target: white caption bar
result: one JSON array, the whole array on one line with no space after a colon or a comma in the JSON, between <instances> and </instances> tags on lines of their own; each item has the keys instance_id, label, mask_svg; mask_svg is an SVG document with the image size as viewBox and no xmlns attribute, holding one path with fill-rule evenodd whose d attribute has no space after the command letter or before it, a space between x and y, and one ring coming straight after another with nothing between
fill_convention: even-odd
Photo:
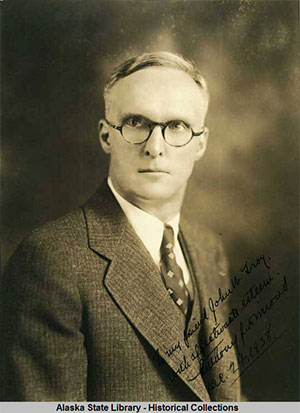
<instances>
[{"instance_id":1,"label":"white caption bar","mask_svg":"<svg viewBox=\"0 0 300 413\"><path fill-rule=\"evenodd\" d=\"M293 413L300 413L300 402L294 402L209 402L131 402L2 402L0 405L0 413L44 413L67 412L106 412L111 413L115 412L120 413L130 412L143 413L147 412L151 413L164 412L237 412L246 413L250 412L261 413L280 413L284 412Z\"/></svg>"}]
</instances>

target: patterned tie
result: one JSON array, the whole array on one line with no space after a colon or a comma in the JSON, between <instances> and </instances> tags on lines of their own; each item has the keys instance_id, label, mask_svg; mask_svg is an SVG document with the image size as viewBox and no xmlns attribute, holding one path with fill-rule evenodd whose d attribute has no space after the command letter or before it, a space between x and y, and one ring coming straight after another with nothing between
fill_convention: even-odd
<instances>
[{"instance_id":1,"label":"patterned tie","mask_svg":"<svg viewBox=\"0 0 300 413\"><path fill-rule=\"evenodd\" d=\"M166 224L164 230L163 238L160 250L161 256L161 271L163 280L167 290L171 297L181 310L186 317L189 308L189 304L190 300L188 291L184 282L182 271L179 265L177 264L173 248L174 248L174 233L172 227Z\"/></svg>"}]
</instances>

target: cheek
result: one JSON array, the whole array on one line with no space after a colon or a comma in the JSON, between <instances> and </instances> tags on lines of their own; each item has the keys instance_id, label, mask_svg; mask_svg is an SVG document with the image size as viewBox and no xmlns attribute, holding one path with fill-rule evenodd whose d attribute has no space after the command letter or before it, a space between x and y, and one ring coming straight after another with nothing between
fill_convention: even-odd
<instances>
[{"instance_id":1,"label":"cheek","mask_svg":"<svg viewBox=\"0 0 300 413\"><path fill-rule=\"evenodd\" d=\"M132 169L136 163L136 161L134 151L130 150L131 148L126 147L125 145L121 144L114 143L114 145L112 145L111 152L111 158L110 162L112 169L113 167L116 174L120 175L129 174Z\"/></svg>"},{"instance_id":2,"label":"cheek","mask_svg":"<svg viewBox=\"0 0 300 413\"><path fill-rule=\"evenodd\" d=\"M176 175L179 175L179 179L180 177L184 178L188 178L190 175L193 169L195 161L195 156L193 151L182 151L181 153L177 155L173 162L174 167L176 172Z\"/></svg>"}]
</instances>

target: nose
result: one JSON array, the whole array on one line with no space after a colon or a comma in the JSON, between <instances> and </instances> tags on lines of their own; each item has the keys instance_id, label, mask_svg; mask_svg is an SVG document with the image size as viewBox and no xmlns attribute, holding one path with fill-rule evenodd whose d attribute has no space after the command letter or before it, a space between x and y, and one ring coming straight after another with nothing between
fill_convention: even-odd
<instances>
[{"instance_id":1,"label":"nose","mask_svg":"<svg viewBox=\"0 0 300 413\"><path fill-rule=\"evenodd\" d=\"M158 157L163 155L165 146L165 142L162 134L162 130L160 126L156 125L153 130L150 136L146 142L144 149L144 152L146 156L150 156L154 158Z\"/></svg>"}]
</instances>

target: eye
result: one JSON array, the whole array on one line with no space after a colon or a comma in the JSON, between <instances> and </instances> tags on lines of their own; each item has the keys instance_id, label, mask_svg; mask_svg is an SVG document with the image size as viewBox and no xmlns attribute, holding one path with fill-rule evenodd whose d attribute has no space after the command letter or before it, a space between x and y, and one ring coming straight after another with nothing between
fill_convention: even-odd
<instances>
[{"instance_id":1,"label":"eye","mask_svg":"<svg viewBox=\"0 0 300 413\"><path fill-rule=\"evenodd\" d=\"M124 125L134 128L138 128L143 126L144 123L140 118L136 117L129 117L124 123Z\"/></svg>"},{"instance_id":2,"label":"eye","mask_svg":"<svg viewBox=\"0 0 300 413\"><path fill-rule=\"evenodd\" d=\"M181 121L174 120L176 121L172 121L168 124L168 128L173 131L176 132L186 131L189 127L185 122Z\"/></svg>"}]
</instances>

